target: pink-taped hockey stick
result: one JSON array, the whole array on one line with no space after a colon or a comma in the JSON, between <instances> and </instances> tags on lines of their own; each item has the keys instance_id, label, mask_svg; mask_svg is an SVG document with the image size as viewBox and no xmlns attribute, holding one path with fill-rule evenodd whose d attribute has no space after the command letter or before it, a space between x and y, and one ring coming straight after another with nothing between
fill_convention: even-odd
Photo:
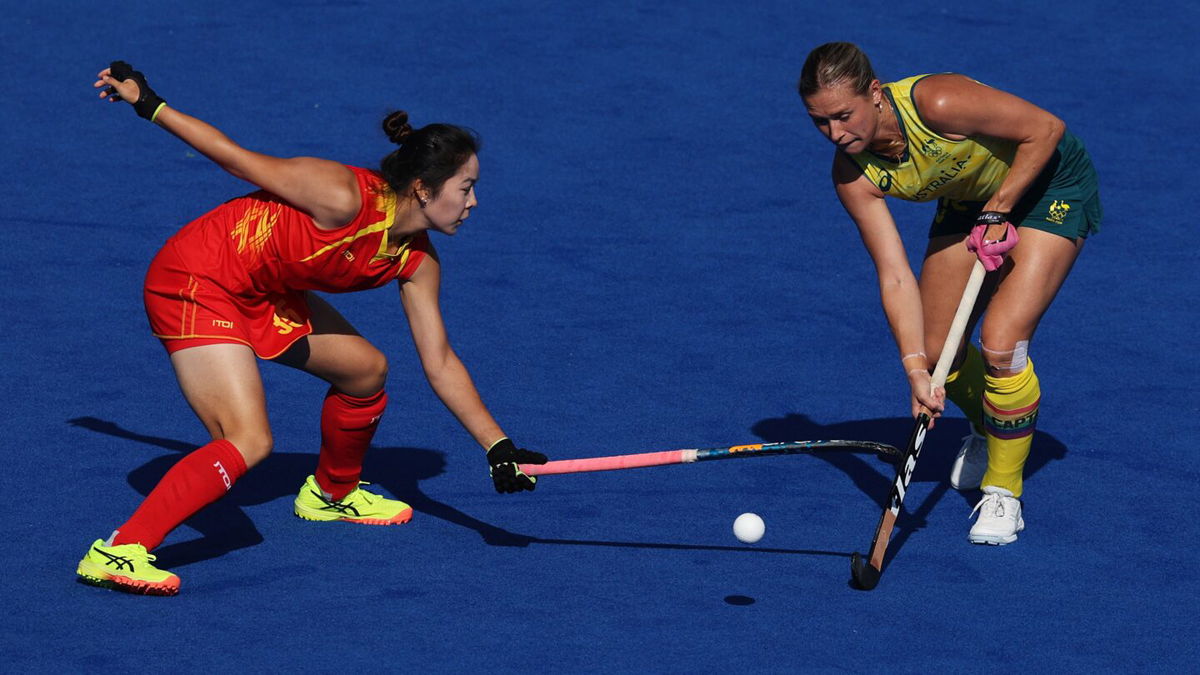
<instances>
[{"instance_id":1,"label":"pink-taped hockey stick","mask_svg":"<svg viewBox=\"0 0 1200 675\"><path fill-rule=\"evenodd\" d=\"M857 450L874 452L883 455L899 456L899 450L889 445L868 441L842 440L815 440L811 441L783 442L739 445L724 447L674 450L577 459L556 460L541 464L520 464L520 470L528 475L539 476L572 473L626 469L678 464L744 457L807 453L825 450Z\"/></svg>"}]
</instances>

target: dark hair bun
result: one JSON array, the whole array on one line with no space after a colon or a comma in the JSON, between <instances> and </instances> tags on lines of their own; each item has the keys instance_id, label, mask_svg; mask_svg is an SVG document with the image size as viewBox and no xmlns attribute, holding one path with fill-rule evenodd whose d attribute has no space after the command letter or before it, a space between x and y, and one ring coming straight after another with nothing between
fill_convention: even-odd
<instances>
[{"instance_id":1,"label":"dark hair bun","mask_svg":"<svg viewBox=\"0 0 1200 675\"><path fill-rule=\"evenodd\" d=\"M403 144L406 138L414 131L408 121L408 114L404 111L398 111L390 114L386 117L382 124L383 129L391 141L398 145Z\"/></svg>"}]
</instances>

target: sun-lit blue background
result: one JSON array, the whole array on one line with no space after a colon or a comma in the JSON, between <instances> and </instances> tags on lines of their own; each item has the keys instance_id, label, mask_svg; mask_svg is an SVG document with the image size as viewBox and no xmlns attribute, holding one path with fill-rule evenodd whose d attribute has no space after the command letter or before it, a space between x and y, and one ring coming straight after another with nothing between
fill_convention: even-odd
<instances>
[{"instance_id":1,"label":"sun-lit blue background","mask_svg":"<svg viewBox=\"0 0 1200 675\"><path fill-rule=\"evenodd\" d=\"M25 3L3 0L0 45L5 70L0 347L6 420L2 564L7 588L0 671L77 672L257 670L318 672L705 672L1181 671L1196 667L1196 492L1198 277L1188 160L1196 155L1195 6L1162 2L819 3L815 2L239 2ZM97 101L92 76L116 58L132 62L173 106L211 122L248 147L278 155L315 155L371 167L390 149L377 125L390 109L406 108L415 124L443 121L474 127L484 138L478 208L456 238L434 237L444 264L443 307L453 342L502 425L519 443L560 458L799 438L860 438L904 444L908 391L879 305L872 266L829 186L830 145L808 123L793 86L807 50L830 39L859 42L885 81L923 72L960 71L1056 112L1087 145L1099 170L1106 215L1032 344L1045 398L1026 485L1026 530L1012 547L971 547L965 539L975 495L949 491L944 477L966 423L955 412L932 432L899 523L887 574L872 594L848 587L849 553L868 547L893 469L869 455L769 458L544 479L535 494L496 496L481 453L424 384L394 288L332 298L335 305L391 357L390 402L364 477L416 507L414 522L398 529L312 524L291 516L291 499L314 464L322 383L264 363L277 454L165 542L159 561L184 579L176 599L132 597L75 584L73 568L89 543L119 525L179 454L205 441L142 314L140 283L153 252L183 223L249 188L123 107ZM921 252L932 206L892 204L913 256ZM735 541L729 527L743 510L764 516L767 536L753 547Z\"/></svg>"}]
</instances>

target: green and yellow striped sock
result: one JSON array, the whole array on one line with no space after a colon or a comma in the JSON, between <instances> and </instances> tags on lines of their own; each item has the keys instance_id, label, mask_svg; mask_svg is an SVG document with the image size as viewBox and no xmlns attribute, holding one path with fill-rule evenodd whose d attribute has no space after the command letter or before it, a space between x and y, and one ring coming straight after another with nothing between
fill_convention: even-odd
<instances>
[{"instance_id":1,"label":"green and yellow striped sock","mask_svg":"<svg viewBox=\"0 0 1200 675\"><path fill-rule=\"evenodd\" d=\"M985 376L985 389L983 395L983 419L988 442L988 468L982 482L984 486L992 485L1010 490L1015 497L1020 497L1023 489L1023 467L1029 455L1038 415L1040 399L1040 387L1031 359L1022 373L1009 377Z\"/></svg>"}]
</instances>

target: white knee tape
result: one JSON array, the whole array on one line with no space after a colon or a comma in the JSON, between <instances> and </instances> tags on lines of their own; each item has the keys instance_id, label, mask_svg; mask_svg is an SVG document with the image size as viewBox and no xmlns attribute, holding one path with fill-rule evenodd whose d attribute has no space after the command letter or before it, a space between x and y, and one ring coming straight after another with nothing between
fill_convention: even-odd
<instances>
[{"instance_id":1,"label":"white knee tape","mask_svg":"<svg viewBox=\"0 0 1200 675\"><path fill-rule=\"evenodd\" d=\"M992 350L981 344L982 352L989 367L1000 370L1007 370L1019 373L1025 370L1028 364L1028 340L1017 341L1013 350L1009 351L1002 351Z\"/></svg>"}]
</instances>

